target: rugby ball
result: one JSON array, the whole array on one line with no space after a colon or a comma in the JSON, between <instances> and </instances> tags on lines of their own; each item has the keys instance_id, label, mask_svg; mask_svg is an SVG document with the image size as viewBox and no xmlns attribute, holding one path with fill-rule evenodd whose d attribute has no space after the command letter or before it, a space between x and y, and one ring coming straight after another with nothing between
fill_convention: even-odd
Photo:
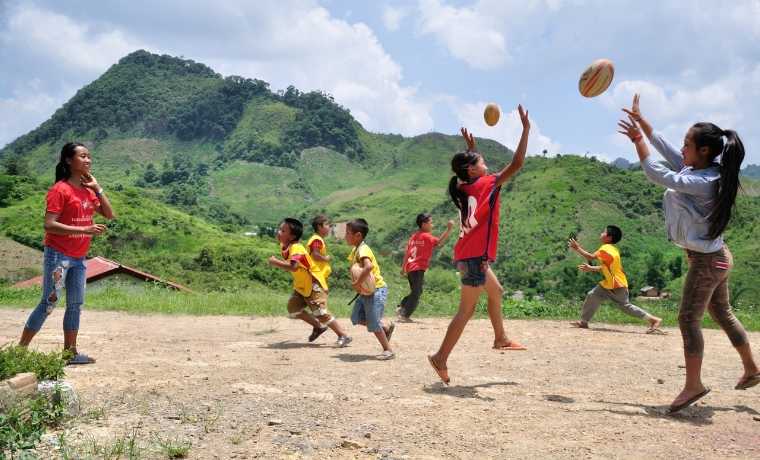
<instances>
[{"instance_id":1,"label":"rugby ball","mask_svg":"<svg viewBox=\"0 0 760 460\"><path fill-rule=\"evenodd\" d=\"M488 126L492 126L496 125L499 119L500 115L500 110L497 104L493 103L489 103L486 107L484 113L484 117L485 121Z\"/></svg>"},{"instance_id":2,"label":"rugby ball","mask_svg":"<svg viewBox=\"0 0 760 460\"><path fill-rule=\"evenodd\" d=\"M370 272L363 282L358 287L353 289L361 295L373 295L375 288L375 280L373 274ZM350 270L351 278L353 284L359 277L362 271L362 267L358 264L353 264Z\"/></svg>"},{"instance_id":3,"label":"rugby ball","mask_svg":"<svg viewBox=\"0 0 760 460\"><path fill-rule=\"evenodd\" d=\"M600 59L593 62L584 69L579 81L579 91L583 97L591 98L602 94L610 85L614 76L614 65L607 59Z\"/></svg>"}]
</instances>

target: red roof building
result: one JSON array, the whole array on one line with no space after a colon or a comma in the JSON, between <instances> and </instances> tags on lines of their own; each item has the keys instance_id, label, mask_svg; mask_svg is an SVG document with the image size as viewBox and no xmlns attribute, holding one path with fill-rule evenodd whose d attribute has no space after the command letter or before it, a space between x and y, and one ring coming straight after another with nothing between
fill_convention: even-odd
<instances>
[{"instance_id":1,"label":"red roof building","mask_svg":"<svg viewBox=\"0 0 760 460\"><path fill-rule=\"evenodd\" d=\"M132 281L137 280L145 282L159 282L177 290L181 290L189 292L194 292L189 289L181 285L169 281L163 280L153 275L119 264L116 262L98 256L87 260L87 286L101 284L106 280L118 279L118 275L125 275ZM11 289L20 289L42 284L42 276L41 276L10 286ZM124 276L122 280L126 280Z\"/></svg>"}]
</instances>

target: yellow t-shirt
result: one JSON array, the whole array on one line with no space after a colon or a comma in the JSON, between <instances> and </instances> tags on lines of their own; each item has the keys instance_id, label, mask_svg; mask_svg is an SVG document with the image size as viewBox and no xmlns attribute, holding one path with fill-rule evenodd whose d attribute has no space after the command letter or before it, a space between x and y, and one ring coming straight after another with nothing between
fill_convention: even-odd
<instances>
[{"instance_id":1,"label":"yellow t-shirt","mask_svg":"<svg viewBox=\"0 0 760 460\"><path fill-rule=\"evenodd\" d=\"M299 242L292 242L286 252L281 242L280 248L284 261L289 263L293 260L297 261L299 265L297 272L290 272L294 279L293 289L297 292L305 297L310 297L312 290L312 286L313 280L317 280L326 292L328 289L327 283L320 269L314 262L304 247Z\"/></svg>"},{"instance_id":2,"label":"yellow t-shirt","mask_svg":"<svg viewBox=\"0 0 760 460\"><path fill-rule=\"evenodd\" d=\"M323 256L323 257L327 255L326 246L324 241L322 237L318 234L314 234L307 242L307 247L309 251L309 254L311 254L311 247L313 242L317 240L321 242L321 245L319 249L319 254ZM325 279L327 279L331 273L331 268L328 262L314 260L314 262L320 269Z\"/></svg>"},{"instance_id":3,"label":"yellow t-shirt","mask_svg":"<svg viewBox=\"0 0 760 460\"><path fill-rule=\"evenodd\" d=\"M371 272L375 280L375 289L387 286L380 274L380 269L372 251L366 243L362 242L359 246L354 248L347 259L352 263L357 263L363 266L363 258L369 258L372 264L372 270Z\"/></svg>"},{"instance_id":4,"label":"yellow t-shirt","mask_svg":"<svg viewBox=\"0 0 760 460\"><path fill-rule=\"evenodd\" d=\"M599 259L602 264L602 269L605 279L599 283L603 288L611 290L623 287L628 288L627 280L623 271L619 252L615 246L611 244L605 244L594 253Z\"/></svg>"}]
</instances>

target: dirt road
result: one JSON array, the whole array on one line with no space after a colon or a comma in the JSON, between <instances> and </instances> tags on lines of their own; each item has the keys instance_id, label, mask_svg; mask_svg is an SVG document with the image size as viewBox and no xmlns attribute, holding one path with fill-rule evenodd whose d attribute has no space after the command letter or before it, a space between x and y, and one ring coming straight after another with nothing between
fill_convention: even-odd
<instances>
[{"instance_id":1,"label":"dirt road","mask_svg":"<svg viewBox=\"0 0 760 460\"><path fill-rule=\"evenodd\" d=\"M760 386L745 392L732 390L741 372L740 360L721 331L707 330L703 380L713 391L696 405L672 416L665 410L684 382L680 333L672 328L666 336L645 335L645 326L592 324L592 330L570 329L564 321L506 321L512 336L528 347L528 351L492 351L492 332L488 320L471 321L449 362L452 386L444 387L425 358L438 347L448 323L446 319L419 319L415 323L398 325L392 339L398 358L385 362L374 359L381 350L373 335L340 319L355 341L342 350L329 347L336 337L329 331L312 344L305 341L311 329L301 322L280 318L153 316L84 312L79 349L99 359L96 365L68 367L67 378L83 399L82 415L67 429L67 443L81 450L88 443L112 444L119 437L135 437L144 458L153 458L157 443L193 441L187 458L566 458L760 458L760 403ZM29 310L0 309L0 343L16 342ZM42 351L60 348L62 311L56 311L32 344ZM757 357L760 346L760 333L749 334Z\"/></svg>"}]
</instances>

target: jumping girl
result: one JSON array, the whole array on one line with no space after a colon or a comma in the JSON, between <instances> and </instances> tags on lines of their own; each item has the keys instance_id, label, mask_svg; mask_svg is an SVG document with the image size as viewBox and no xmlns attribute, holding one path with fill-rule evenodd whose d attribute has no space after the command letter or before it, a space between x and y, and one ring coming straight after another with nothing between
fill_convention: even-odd
<instances>
[{"instance_id":1,"label":"jumping girl","mask_svg":"<svg viewBox=\"0 0 760 460\"><path fill-rule=\"evenodd\" d=\"M729 303L728 280L733 264L732 255L724 243L722 233L728 224L739 186L739 172L745 153L743 145L737 133L731 130L723 130L711 123L697 123L687 131L681 151L671 144L644 119L639 108L639 95L635 94L631 110L623 109L628 115L628 120L619 120L620 131L634 143L643 169L650 181L667 188L663 198L668 239L684 248L689 266L685 279L678 318L685 353L686 379L684 388L670 406L670 412L676 412L691 405L711 391L700 381L704 346L701 324L705 309L726 334L740 356L745 371L734 389L744 390L760 383L760 370L753 359L748 338L742 325L732 312ZM642 135L642 131L652 145L674 168L675 172L658 163L650 154Z\"/></svg>"},{"instance_id":2,"label":"jumping girl","mask_svg":"<svg viewBox=\"0 0 760 460\"><path fill-rule=\"evenodd\" d=\"M523 346L508 337L504 329L502 311L503 288L488 264L494 261L497 249L500 208L500 187L522 167L526 153L530 124L527 112L518 104L518 111L523 128L521 138L512 160L501 172L487 176L487 167L482 156L477 152L474 137L464 128L460 129L469 149L457 151L451 161L451 167L456 176L452 177L449 184L449 192L454 203L460 211L461 225L459 237L454 249L454 259L461 277L461 290L459 308L451 322L439 350L433 355L428 355L429 362L443 382L448 385L450 381L447 365L447 360L475 309L481 291L485 291L488 297L488 312L495 334L493 348L500 350L526 350Z\"/></svg>"}]
</instances>

